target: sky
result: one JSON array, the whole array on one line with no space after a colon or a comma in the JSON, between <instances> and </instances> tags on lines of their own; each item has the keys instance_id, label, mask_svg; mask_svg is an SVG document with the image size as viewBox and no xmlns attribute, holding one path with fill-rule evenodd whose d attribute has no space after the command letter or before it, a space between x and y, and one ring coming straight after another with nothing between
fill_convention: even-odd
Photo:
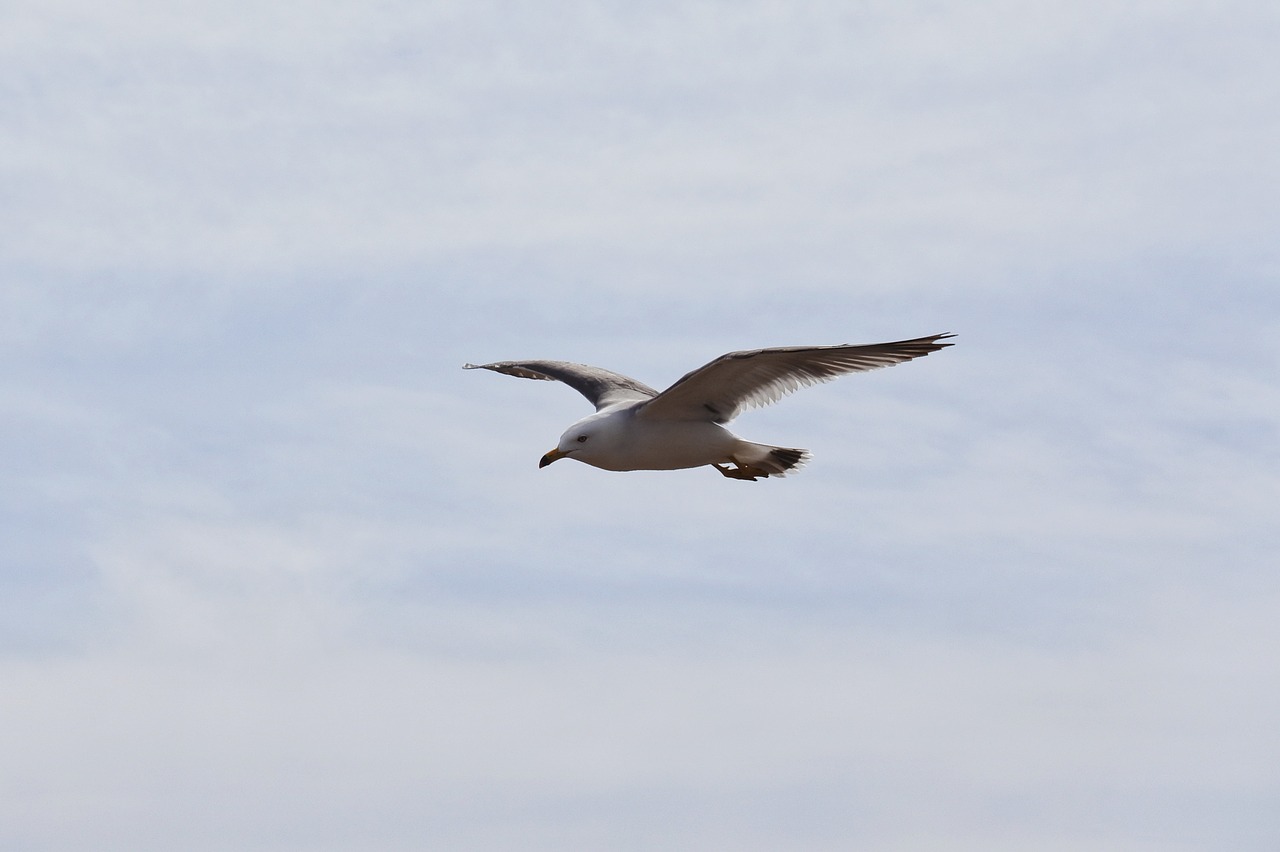
<instances>
[{"instance_id":1,"label":"sky","mask_svg":"<svg viewBox=\"0 0 1280 852\"><path fill-rule=\"evenodd\" d=\"M1266 850L1280 848L1280 427L1280 11L1268 2L405 2L17 2L0 9L0 770L0 848L18 850L931 850ZM708 469L620 473L537 461L590 406L568 387L458 369L466 362L548 357L605 366L660 388L725 351L770 346L876 342L953 331L956 345L918 361L812 388L734 421L745 438L812 450L811 465L786 479L734 482Z\"/></svg>"}]
</instances>

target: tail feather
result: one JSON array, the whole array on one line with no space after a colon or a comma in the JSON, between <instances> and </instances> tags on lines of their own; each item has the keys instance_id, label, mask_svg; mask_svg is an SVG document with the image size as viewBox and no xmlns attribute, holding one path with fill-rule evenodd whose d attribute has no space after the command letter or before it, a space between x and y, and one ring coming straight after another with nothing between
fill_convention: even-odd
<instances>
[{"instance_id":1,"label":"tail feather","mask_svg":"<svg viewBox=\"0 0 1280 852\"><path fill-rule=\"evenodd\" d=\"M781 477L804 466L811 459L811 453L803 449L778 447L747 442L743 441L733 454L733 461L741 466L753 468L761 476L776 476Z\"/></svg>"},{"instance_id":2,"label":"tail feather","mask_svg":"<svg viewBox=\"0 0 1280 852\"><path fill-rule=\"evenodd\" d=\"M811 456L808 451L801 449L775 447L771 449L769 456L770 460L775 461L780 469L776 470L770 470L770 474L781 476L788 472L803 466Z\"/></svg>"}]
</instances>

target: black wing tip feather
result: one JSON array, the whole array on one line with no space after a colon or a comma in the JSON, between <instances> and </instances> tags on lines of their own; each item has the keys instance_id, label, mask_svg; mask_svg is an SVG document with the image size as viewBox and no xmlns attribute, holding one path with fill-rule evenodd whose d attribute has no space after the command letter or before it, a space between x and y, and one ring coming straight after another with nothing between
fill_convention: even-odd
<instances>
[{"instance_id":1,"label":"black wing tip feather","mask_svg":"<svg viewBox=\"0 0 1280 852\"><path fill-rule=\"evenodd\" d=\"M478 364L465 363L462 368L467 370L478 369L484 369L521 378L556 382L557 378L531 366L526 362L501 361L487 364Z\"/></svg>"},{"instance_id":2,"label":"black wing tip feather","mask_svg":"<svg viewBox=\"0 0 1280 852\"><path fill-rule=\"evenodd\" d=\"M957 334L948 332L928 336L911 340L901 341L898 343L905 344L918 344L928 348L929 352L936 351L942 348L955 345L954 343L948 342L940 342L951 338L955 338Z\"/></svg>"},{"instance_id":3,"label":"black wing tip feather","mask_svg":"<svg viewBox=\"0 0 1280 852\"><path fill-rule=\"evenodd\" d=\"M928 348L929 352L956 344L950 343L939 343L938 341L956 337L956 333L948 332L921 337L876 344L844 344L805 346L787 346L735 351L724 354L718 360L739 360L751 358L765 353L802 352L844 349L864 347L917 345Z\"/></svg>"},{"instance_id":4,"label":"black wing tip feather","mask_svg":"<svg viewBox=\"0 0 1280 852\"><path fill-rule=\"evenodd\" d=\"M939 343L939 341L957 337L956 333L947 332L910 339L895 341L881 345L886 345L890 346L897 345L915 344L928 345L937 348L956 345L952 343Z\"/></svg>"},{"instance_id":5,"label":"black wing tip feather","mask_svg":"<svg viewBox=\"0 0 1280 852\"><path fill-rule=\"evenodd\" d=\"M869 344L868 347L902 347L905 352L914 349L921 350L912 357L920 357L956 344L949 342L939 342L958 336L954 333L947 332L918 338L896 341L880 344Z\"/></svg>"}]
</instances>

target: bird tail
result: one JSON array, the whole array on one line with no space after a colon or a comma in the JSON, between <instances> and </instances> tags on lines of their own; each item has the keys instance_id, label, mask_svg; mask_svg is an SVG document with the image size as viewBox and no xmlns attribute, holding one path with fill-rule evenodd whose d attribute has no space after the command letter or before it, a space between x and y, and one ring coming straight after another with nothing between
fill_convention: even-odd
<instances>
[{"instance_id":1,"label":"bird tail","mask_svg":"<svg viewBox=\"0 0 1280 852\"><path fill-rule=\"evenodd\" d=\"M761 476L782 476L805 465L811 459L811 452L802 449L778 447L742 441L734 450L733 459L738 465L756 469Z\"/></svg>"}]
</instances>

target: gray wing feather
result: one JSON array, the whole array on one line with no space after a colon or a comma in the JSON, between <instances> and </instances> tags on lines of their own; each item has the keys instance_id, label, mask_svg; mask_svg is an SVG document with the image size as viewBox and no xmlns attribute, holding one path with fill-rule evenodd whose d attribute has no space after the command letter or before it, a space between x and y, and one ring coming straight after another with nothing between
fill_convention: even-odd
<instances>
[{"instance_id":1,"label":"gray wing feather","mask_svg":"<svg viewBox=\"0 0 1280 852\"><path fill-rule=\"evenodd\" d=\"M644 418L678 420L708 420L721 423L731 420L744 408L765 406L796 390L850 373L875 369L921 357L953 344L938 342L955 335L939 334L916 339L877 344L771 348L728 353L687 374L641 407L636 415Z\"/></svg>"},{"instance_id":2,"label":"gray wing feather","mask_svg":"<svg viewBox=\"0 0 1280 852\"><path fill-rule=\"evenodd\" d=\"M623 375L596 367L569 362L549 360L528 360L524 361L504 361L481 365L465 364L463 369L485 369L522 378L562 382L582 394L599 410L619 402L648 400L658 395L657 391L642 383Z\"/></svg>"}]
</instances>

